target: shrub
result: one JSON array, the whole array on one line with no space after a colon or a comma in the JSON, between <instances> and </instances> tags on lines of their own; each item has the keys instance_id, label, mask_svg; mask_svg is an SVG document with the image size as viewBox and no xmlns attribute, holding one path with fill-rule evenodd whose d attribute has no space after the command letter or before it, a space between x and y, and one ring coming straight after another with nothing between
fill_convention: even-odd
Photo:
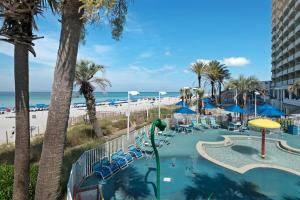
<instances>
[{"instance_id":1,"label":"shrub","mask_svg":"<svg viewBox=\"0 0 300 200\"><path fill-rule=\"evenodd\" d=\"M0 165L0 200L8 200L12 199L13 193L13 186L14 170L14 166L12 165ZM36 183L37 179L38 171L38 167L34 165L30 167L30 173L29 192L29 198L30 200L34 200L34 196Z\"/></svg>"},{"instance_id":2,"label":"shrub","mask_svg":"<svg viewBox=\"0 0 300 200\"><path fill-rule=\"evenodd\" d=\"M124 129L127 127L127 119L125 118L126 119L121 119L114 122L113 123L113 127L115 127L119 129L119 130Z\"/></svg>"}]
</instances>

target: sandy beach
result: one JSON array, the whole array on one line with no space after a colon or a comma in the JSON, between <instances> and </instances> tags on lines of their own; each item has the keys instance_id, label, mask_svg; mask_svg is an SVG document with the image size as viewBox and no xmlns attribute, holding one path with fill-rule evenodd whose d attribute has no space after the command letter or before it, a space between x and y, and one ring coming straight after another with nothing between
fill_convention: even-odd
<instances>
[{"instance_id":1,"label":"sandy beach","mask_svg":"<svg viewBox=\"0 0 300 200\"><path fill-rule=\"evenodd\" d=\"M6 113L1 115L0 116L0 144L10 143L14 143L15 139L15 134L13 134L14 130L15 122L15 113ZM37 135L42 135L46 129L46 125L47 121L48 111L37 111L35 112L30 112L30 116L31 136L33 137ZM159 103L159 100L154 101L146 99L141 99L135 102L130 102L130 112L136 111L145 110L158 107ZM123 103L116 106L106 105L97 106L96 108L97 112L105 112L112 113L110 112L119 113L126 113L128 110L128 103ZM82 107L78 108L71 106L70 113L70 118L74 118L86 115L86 108ZM180 100L175 97L166 97L161 99L161 106L166 105L171 105L176 103Z\"/></svg>"}]
</instances>

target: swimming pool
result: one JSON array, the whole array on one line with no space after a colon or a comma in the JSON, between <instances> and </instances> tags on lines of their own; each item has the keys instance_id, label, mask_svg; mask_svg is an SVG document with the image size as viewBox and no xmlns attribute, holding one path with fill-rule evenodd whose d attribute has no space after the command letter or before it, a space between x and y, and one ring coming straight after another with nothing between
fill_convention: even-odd
<instances>
[{"instance_id":1,"label":"swimming pool","mask_svg":"<svg viewBox=\"0 0 300 200\"><path fill-rule=\"evenodd\" d=\"M290 173L276 169L262 168L255 168L243 174L238 173L215 164L202 157L196 149L196 144L200 141L221 141L225 139L221 135L231 135L232 133L225 130L209 129L201 131L196 131L192 134L178 134L172 138L169 145L165 145L159 149L161 164L161 199L183 200L185 199L190 200L207 199L211 195L211 199L234 200L283 200L298 200L300 196L300 177ZM148 159L144 158L139 160L134 161L130 166L114 175L113 177L103 183L102 188L104 195L104 199L108 200L129 199L137 199L146 200L155 199L154 194L156 177L155 164L155 159ZM299 148L300 142L299 136L295 136L285 135L284 138L291 147ZM86 180L83 186L95 184L99 181L97 177L93 176ZM249 132L250 135L258 135L261 133ZM279 137L274 134L267 137Z\"/></svg>"}]
</instances>

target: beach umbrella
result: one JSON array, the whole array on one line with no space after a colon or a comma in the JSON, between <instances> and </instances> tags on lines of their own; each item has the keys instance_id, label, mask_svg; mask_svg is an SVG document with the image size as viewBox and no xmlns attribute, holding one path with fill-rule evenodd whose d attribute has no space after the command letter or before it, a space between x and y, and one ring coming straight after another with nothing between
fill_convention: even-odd
<instances>
[{"instance_id":1,"label":"beach umbrella","mask_svg":"<svg viewBox=\"0 0 300 200\"><path fill-rule=\"evenodd\" d=\"M279 110L275 108L272 108L268 109L264 109L259 111L259 114L263 116L274 117L278 117L285 116L285 113L284 113Z\"/></svg>"},{"instance_id":2,"label":"beach umbrella","mask_svg":"<svg viewBox=\"0 0 300 200\"><path fill-rule=\"evenodd\" d=\"M272 105L265 103L265 104L258 106L258 111L264 110L267 109L275 109Z\"/></svg>"},{"instance_id":3,"label":"beach umbrella","mask_svg":"<svg viewBox=\"0 0 300 200\"><path fill-rule=\"evenodd\" d=\"M48 105L44 104L36 104L36 107L40 109L48 108Z\"/></svg>"},{"instance_id":4,"label":"beach umbrella","mask_svg":"<svg viewBox=\"0 0 300 200\"><path fill-rule=\"evenodd\" d=\"M241 108L241 107L237 105L232 105L234 106L230 106L225 109L227 111L237 113L244 113L245 111L245 110Z\"/></svg>"},{"instance_id":5,"label":"beach umbrella","mask_svg":"<svg viewBox=\"0 0 300 200\"><path fill-rule=\"evenodd\" d=\"M249 125L263 129L262 130L262 134L261 151L261 156L263 160L265 157L265 129L278 129L282 126L280 124L269 119L263 118L259 118L257 119L251 120L247 123L249 123Z\"/></svg>"},{"instance_id":6,"label":"beach umbrella","mask_svg":"<svg viewBox=\"0 0 300 200\"><path fill-rule=\"evenodd\" d=\"M217 108L213 105L209 103L205 103L204 105L204 109L214 109Z\"/></svg>"},{"instance_id":7,"label":"beach umbrella","mask_svg":"<svg viewBox=\"0 0 300 200\"><path fill-rule=\"evenodd\" d=\"M186 102L182 101L179 102L174 105L178 106L187 107L188 106Z\"/></svg>"},{"instance_id":8,"label":"beach umbrella","mask_svg":"<svg viewBox=\"0 0 300 200\"><path fill-rule=\"evenodd\" d=\"M188 114L186 115L191 114L196 114L196 112L192 110L187 107L182 107L182 108L175 110L175 113L184 114Z\"/></svg>"},{"instance_id":9,"label":"beach umbrella","mask_svg":"<svg viewBox=\"0 0 300 200\"><path fill-rule=\"evenodd\" d=\"M208 98L202 98L201 100L205 103L211 103L211 100Z\"/></svg>"}]
</instances>

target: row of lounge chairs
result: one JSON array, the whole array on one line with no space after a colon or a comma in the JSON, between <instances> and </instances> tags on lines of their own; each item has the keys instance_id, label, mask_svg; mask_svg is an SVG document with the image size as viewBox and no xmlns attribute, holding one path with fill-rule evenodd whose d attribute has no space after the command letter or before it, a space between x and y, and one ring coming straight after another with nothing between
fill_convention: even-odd
<instances>
[{"instance_id":1,"label":"row of lounge chairs","mask_svg":"<svg viewBox=\"0 0 300 200\"><path fill-rule=\"evenodd\" d=\"M134 161L134 159L139 159L143 157L143 154L141 150L134 145L130 145L129 147L128 145L128 153L126 153L122 150L121 149L111 155L111 162L107 156L103 158L99 161L95 162L92 166L93 173L98 176L105 180L109 178L116 173L121 170L126 168L128 165Z\"/></svg>"},{"instance_id":2,"label":"row of lounge chairs","mask_svg":"<svg viewBox=\"0 0 300 200\"><path fill-rule=\"evenodd\" d=\"M175 127L175 131L180 132L192 132L194 128L195 129L199 129L206 128L206 129L211 128L218 128L222 127L220 125L216 123L216 121L214 117L201 117L200 120L200 122L197 122L197 120L192 120L192 121L191 125L187 126L181 126L177 124Z\"/></svg>"}]
</instances>

